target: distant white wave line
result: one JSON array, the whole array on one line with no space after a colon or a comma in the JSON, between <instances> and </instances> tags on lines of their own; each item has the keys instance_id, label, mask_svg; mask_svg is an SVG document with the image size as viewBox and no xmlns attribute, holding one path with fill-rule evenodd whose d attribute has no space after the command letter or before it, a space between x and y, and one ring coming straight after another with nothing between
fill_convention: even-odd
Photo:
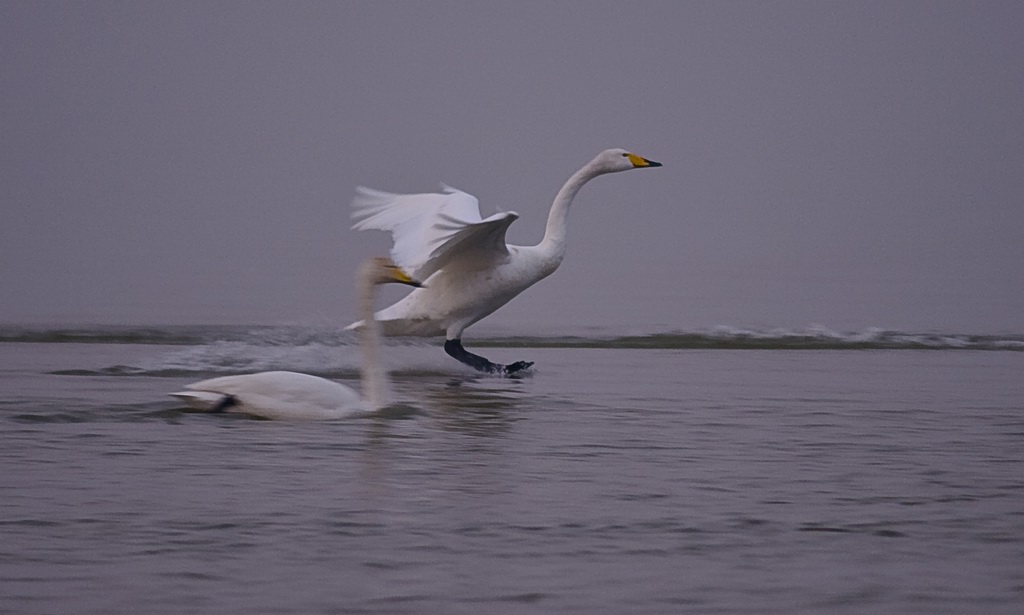
<instances>
[{"instance_id":1,"label":"distant white wave line","mask_svg":"<svg viewBox=\"0 0 1024 615\"><path fill-rule=\"evenodd\" d=\"M932 339L941 338L957 342L962 341L962 336L955 334L928 334L903 332L876 327L870 327L861 331L845 332L839 331L823 325L813 324L802 329L774 328L761 330L722 325L715 326L705 333L710 337L744 337L756 339L771 339L797 337L806 337L851 342L872 342L897 336L909 338ZM701 330L694 330L693 334L700 334Z\"/></svg>"},{"instance_id":2,"label":"distant white wave line","mask_svg":"<svg viewBox=\"0 0 1024 615\"><path fill-rule=\"evenodd\" d=\"M151 327L97 326L54 328L0 325L0 342L145 344L179 346L183 354L182 367L206 353L218 363L237 362L236 368L275 360L275 349L307 348L311 357L327 358L331 349L352 347L356 342L353 334L329 325L291 325L253 326L155 326ZM805 328L717 326L709 328L649 328L585 327L577 326L487 327L474 334L474 340L492 344L543 344L545 340L588 340L597 343L625 338L644 338L658 339L689 338L695 341L710 344L717 342L800 342L842 345L949 348L1024 349L1024 333L1002 334L969 334L965 333L905 331L875 327L852 331L841 331L821 324L813 324ZM389 338L385 343L407 347L433 346L433 341L420 338Z\"/></svg>"},{"instance_id":3,"label":"distant white wave line","mask_svg":"<svg viewBox=\"0 0 1024 615\"><path fill-rule=\"evenodd\" d=\"M968 348L978 346L980 341L993 347L1001 347L1009 349L1024 348L1024 335L982 335L943 333L914 333L876 327L870 327L860 331L846 332L838 331L823 325L814 324L802 329L775 328L760 330L721 325L712 328L705 333L709 338L765 340L803 338L853 344L892 343L896 344L929 346L949 348ZM700 335L700 331L695 331L690 334Z\"/></svg>"}]
</instances>

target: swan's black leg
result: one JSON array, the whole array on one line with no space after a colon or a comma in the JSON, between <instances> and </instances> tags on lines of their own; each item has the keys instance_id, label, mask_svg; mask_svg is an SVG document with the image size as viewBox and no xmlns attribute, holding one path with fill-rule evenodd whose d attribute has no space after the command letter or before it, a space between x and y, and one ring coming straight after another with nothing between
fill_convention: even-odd
<instances>
[{"instance_id":1,"label":"swan's black leg","mask_svg":"<svg viewBox=\"0 0 1024 615\"><path fill-rule=\"evenodd\" d=\"M238 404L238 399L234 395L226 394L216 406L210 411L213 413L222 413L226 411L230 408Z\"/></svg>"},{"instance_id":2,"label":"swan's black leg","mask_svg":"<svg viewBox=\"0 0 1024 615\"><path fill-rule=\"evenodd\" d=\"M481 372L511 375L528 368L533 365L533 362L525 361L520 361L507 365L503 365L491 362L484 357L472 353L464 349L460 339L450 339L445 341L444 348L447 354L459 361Z\"/></svg>"},{"instance_id":3,"label":"swan's black leg","mask_svg":"<svg viewBox=\"0 0 1024 615\"><path fill-rule=\"evenodd\" d=\"M460 339L450 339L445 341L444 348L447 354L459 361L474 368L479 371L489 373L498 373L502 371L504 366L492 362L484 357L468 352L462 345Z\"/></svg>"}]
</instances>

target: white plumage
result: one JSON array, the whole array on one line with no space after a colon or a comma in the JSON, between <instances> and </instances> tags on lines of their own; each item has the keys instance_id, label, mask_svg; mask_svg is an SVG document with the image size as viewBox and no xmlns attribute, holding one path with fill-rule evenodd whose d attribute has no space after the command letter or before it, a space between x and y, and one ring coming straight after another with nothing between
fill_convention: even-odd
<instances>
[{"instance_id":1,"label":"white plumage","mask_svg":"<svg viewBox=\"0 0 1024 615\"><path fill-rule=\"evenodd\" d=\"M336 419L373 411L373 405L360 397L356 391L337 382L306 374L286 371L266 372L218 377L187 385L188 390L171 394L191 407L206 411L226 410L271 419L313 420Z\"/></svg>"},{"instance_id":2,"label":"white plumage","mask_svg":"<svg viewBox=\"0 0 1024 615\"><path fill-rule=\"evenodd\" d=\"M535 246L517 246L506 244L505 235L509 225L519 217L517 213L509 211L482 218L477 199L471 195L445 185L440 193L412 194L395 194L359 187L351 205L355 230L375 229L390 232L394 242L391 254L396 263L427 284L375 315L386 335L446 336L445 349L450 355L480 371L512 374L533 364L522 361L507 366L493 363L462 348L461 335L466 328L492 313L527 288L555 271L565 256L568 210L576 194L585 183L602 174L661 165L621 149L610 149L604 151L570 177L553 200L543 240ZM349 326L358 328L363 320Z\"/></svg>"},{"instance_id":3,"label":"white plumage","mask_svg":"<svg viewBox=\"0 0 1024 615\"><path fill-rule=\"evenodd\" d=\"M372 325L361 329L360 348L363 355L361 374L363 396L345 385L312 375L286 371L275 371L218 377L187 385L186 390L170 394L191 407L206 411L230 411L271 419L337 419L378 410L389 402L389 385L386 373L379 361L380 335L373 319L373 303L377 285L394 282L417 286L421 285L387 259L370 259L359 270L358 285L364 316Z\"/></svg>"},{"instance_id":4,"label":"white plumage","mask_svg":"<svg viewBox=\"0 0 1024 615\"><path fill-rule=\"evenodd\" d=\"M456 259L480 259L484 262L507 258L508 250L505 244L505 230L519 216L514 212L502 212L485 219L481 219L477 198L449 186L442 185L442 193L403 195L384 192L358 186L353 204L353 216L362 219L352 227L357 230L374 229L390 231L394 237L394 245L391 251L392 258L414 277L424 280Z\"/></svg>"}]
</instances>

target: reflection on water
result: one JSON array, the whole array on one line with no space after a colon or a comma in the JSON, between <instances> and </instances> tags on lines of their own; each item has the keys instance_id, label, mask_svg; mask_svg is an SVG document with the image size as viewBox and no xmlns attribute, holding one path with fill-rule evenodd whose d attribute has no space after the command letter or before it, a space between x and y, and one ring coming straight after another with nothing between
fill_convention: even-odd
<instances>
[{"instance_id":1,"label":"reflection on water","mask_svg":"<svg viewBox=\"0 0 1024 615\"><path fill-rule=\"evenodd\" d=\"M498 378L487 376L448 377L443 384L433 384L421 390L420 402L427 411L430 421L440 429L449 430L473 436L496 436L507 431L518 418L518 408L531 402L521 380Z\"/></svg>"}]
</instances>

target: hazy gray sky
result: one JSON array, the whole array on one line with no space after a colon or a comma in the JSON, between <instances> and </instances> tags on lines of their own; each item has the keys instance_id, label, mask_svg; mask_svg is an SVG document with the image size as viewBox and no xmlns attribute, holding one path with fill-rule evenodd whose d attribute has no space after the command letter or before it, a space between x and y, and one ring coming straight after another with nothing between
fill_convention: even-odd
<instances>
[{"instance_id":1,"label":"hazy gray sky","mask_svg":"<svg viewBox=\"0 0 1024 615\"><path fill-rule=\"evenodd\" d=\"M605 147L625 147L664 164L664 168L600 177L584 188L571 211L569 254L561 269L484 322L524 331L591 324L648 330L697 328L717 325L869 327L976 332L1024 332L1024 2L620 2L7 2L0 10L0 323L348 323L353 315L352 272L360 259L387 251L385 234L351 232L347 207L356 184L401 192L431 191L442 180L478 196L485 213L512 208L522 215L508 233L514 244L539 242L551 198L569 175Z\"/></svg>"}]
</instances>

